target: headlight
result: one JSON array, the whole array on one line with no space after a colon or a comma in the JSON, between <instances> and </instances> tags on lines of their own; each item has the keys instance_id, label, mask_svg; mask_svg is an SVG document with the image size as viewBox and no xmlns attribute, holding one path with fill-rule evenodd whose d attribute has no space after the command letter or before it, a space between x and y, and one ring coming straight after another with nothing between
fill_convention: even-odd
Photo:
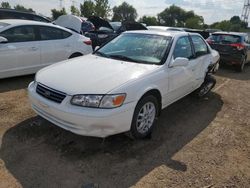
<instances>
[{"instance_id":1,"label":"headlight","mask_svg":"<svg viewBox=\"0 0 250 188\"><path fill-rule=\"evenodd\" d=\"M115 94L113 95L77 95L73 96L72 101L71 99L71 104L85 107L104 108L113 108L120 107L123 103L126 97L126 94Z\"/></svg>"}]
</instances>

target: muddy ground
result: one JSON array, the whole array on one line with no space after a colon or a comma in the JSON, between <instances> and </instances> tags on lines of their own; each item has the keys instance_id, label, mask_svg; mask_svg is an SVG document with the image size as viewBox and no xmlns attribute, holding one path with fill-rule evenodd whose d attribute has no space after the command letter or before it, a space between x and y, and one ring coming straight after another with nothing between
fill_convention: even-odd
<instances>
[{"instance_id":1,"label":"muddy ground","mask_svg":"<svg viewBox=\"0 0 250 188\"><path fill-rule=\"evenodd\" d=\"M34 76L27 76L0 80L0 188L8 187L43 188L57 187L65 188L98 187L152 187L234 187L245 188L250 187L250 66L247 66L244 73L236 73L230 68L221 69L216 77L218 81L215 89L207 98L198 100L189 96L173 104L163 111L151 139L139 141L134 141L123 135L112 136L104 140L76 135L57 127L45 120L39 117L32 111L28 102L26 87Z\"/></svg>"}]
</instances>

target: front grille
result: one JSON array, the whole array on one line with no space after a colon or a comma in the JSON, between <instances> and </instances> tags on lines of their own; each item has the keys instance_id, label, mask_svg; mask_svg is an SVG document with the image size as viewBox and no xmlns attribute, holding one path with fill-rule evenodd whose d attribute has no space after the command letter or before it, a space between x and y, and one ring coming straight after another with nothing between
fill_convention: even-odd
<instances>
[{"instance_id":1,"label":"front grille","mask_svg":"<svg viewBox=\"0 0 250 188\"><path fill-rule=\"evenodd\" d=\"M36 92L40 95L46 98L55 102L60 103L63 101L66 96L66 94L55 90L43 85L39 83L36 88Z\"/></svg>"}]
</instances>

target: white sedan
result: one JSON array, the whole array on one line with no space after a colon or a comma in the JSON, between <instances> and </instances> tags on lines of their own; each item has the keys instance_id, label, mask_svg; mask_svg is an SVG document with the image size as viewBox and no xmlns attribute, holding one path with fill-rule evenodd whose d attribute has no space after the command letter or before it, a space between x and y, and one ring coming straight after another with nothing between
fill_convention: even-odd
<instances>
[{"instance_id":1,"label":"white sedan","mask_svg":"<svg viewBox=\"0 0 250 188\"><path fill-rule=\"evenodd\" d=\"M210 66L213 60L213 51L202 37L198 34L183 32L132 31L122 34L96 51L92 54L83 57L62 62L43 69L36 74L35 82L30 83L28 88L30 101L35 112L56 125L77 134L98 137L105 137L118 133L130 131L131 135L136 138L143 138L151 134L154 126L156 117L159 116L161 110L176 101L194 91L200 96L206 95L215 85L215 79L207 73Z\"/></svg>"},{"instance_id":2,"label":"white sedan","mask_svg":"<svg viewBox=\"0 0 250 188\"><path fill-rule=\"evenodd\" d=\"M37 22L33 21L21 20L0 20L0 78L4 78L9 77L22 75L35 73L38 70L53 63L61 61L70 58L91 53L92 52L91 41L90 39L65 28L48 23Z\"/></svg>"}]
</instances>

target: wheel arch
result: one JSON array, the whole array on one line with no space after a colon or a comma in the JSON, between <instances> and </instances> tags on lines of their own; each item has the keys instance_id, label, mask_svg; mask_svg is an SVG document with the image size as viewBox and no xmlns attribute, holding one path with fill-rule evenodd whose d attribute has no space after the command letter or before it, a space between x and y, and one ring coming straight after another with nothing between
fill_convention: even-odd
<instances>
[{"instance_id":1,"label":"wheel arch","mask_svg":"<svg viewBox=\"0 0 250 188\"><path fill-rule=\"evenodd\" d=\"M159 109L157 110L159 110L159 114L157 115L160 115L162 108L162 95L159 89L155 88L149 88L143 92L144 93L140 95L138 102L145 97L151 95L155 97L156 97L157 100L159 105Z\"/></svg>"},{"instance_id":2,"label":"wheel arch","mask_svg":"<svg viewBox=\"0 0 250 188\"><path fill-rule=\"evenodd\" d=\"M71 54L68 58L68 59L80 56L83 56L84 54L80 52L75 52Z\"/></svg>"}]
</instances>

